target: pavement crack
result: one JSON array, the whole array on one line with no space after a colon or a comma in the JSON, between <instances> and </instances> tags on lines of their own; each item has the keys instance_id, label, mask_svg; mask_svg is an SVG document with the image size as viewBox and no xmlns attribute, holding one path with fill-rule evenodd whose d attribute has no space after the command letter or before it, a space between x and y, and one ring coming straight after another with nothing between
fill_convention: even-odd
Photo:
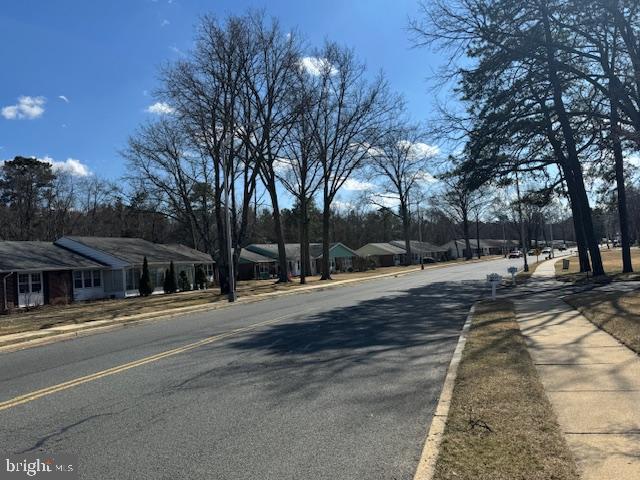
<instances>
[{"instance_id":1,"label":"pavement crack","mask_svg":"<svg viewBox=\"0 0 640 480\"><path fill-rule=\"evenodd\" d=\"M70 424L62 427L58 430L41 438L32 446L23 450L14 453L18 455L31 452L40 449L49 441L54 438L58 437L79 426L85 423L98 418L121 414L128 409L124 409L119 411L92 415Z\"/></svg>"}]
</instances>

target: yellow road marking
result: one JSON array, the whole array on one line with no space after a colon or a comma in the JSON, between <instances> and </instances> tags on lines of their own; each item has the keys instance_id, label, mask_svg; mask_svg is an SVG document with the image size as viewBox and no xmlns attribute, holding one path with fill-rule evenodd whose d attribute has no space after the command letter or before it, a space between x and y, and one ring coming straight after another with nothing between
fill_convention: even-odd
<instances>
[{"instance_id":1,"label":"yellow road marking","mask_svg":"<svg viewBox=\"0 0 640 480\"><path fill-rule=\"evenodd\" d=\"M220 334L209 337L187 345L142 358L137 360L81 377L15 397L9 400L0 403L0 411L8 409L73 387L144 365L166 358L180 354L231 336L258 328L258 327L275 323L289 317L306 312L296 312L296 313L283 316L268 320Z\"/></svg>"}]
</instances>

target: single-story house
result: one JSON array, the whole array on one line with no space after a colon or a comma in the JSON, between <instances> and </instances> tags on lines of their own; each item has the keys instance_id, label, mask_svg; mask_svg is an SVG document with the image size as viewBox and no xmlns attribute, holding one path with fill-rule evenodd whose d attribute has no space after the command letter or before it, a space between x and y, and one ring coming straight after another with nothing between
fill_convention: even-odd
<instances>
[{"instance_id":1,"label":"single-story house","mask_svg":"<svg viewBox=\"0 0 640 480\"><path fill-rule=\"evenodd\" d=\"M6 311L15 308L28 307L49 304L64 304L84 298L84 292L102 291L102 276L105 266L99 262L57 246L50 242L32 241L1 241L0 246L0 311ZM79 278L80 282L74 282L74 278Z\"/></svg>"},{"instance_id":2,"label":"single-story house","mask_svg":"<svg viewBox=\"0 0 640 480\"><path fill-rule=\"evenodd\" d=\"M246 249L241 249L238 261L238 279L241 280L266 279L274 277L277 273L277 261L274 259Z\"/></svg>"},{"instance_id":3,"label":"single-story house","mask_svg":"<svg viewBox=\"0 0 640 480\"><path fill-rule=\"evenodd\" d=\"M447 259L447 251L445 248L434 245L430 243L412 240L410 241L412 260L412 264L421 264L421 258L432 258L437 261L441 261ZM399 248L405 249L405 240L395 240L388 243Z\"/></svg>"},{"instance_id":4,"label":"single-story house","mask_svg":"<svg viewBox=\"0 0 640 480\"><path fill-rule=\"evenodd\" d=\"M293 276L299 276L300 272L301 256L299 243L285 243L285 252L289 274ZM270 244L252 244L247 246L246 249L247 250L272 259L277 263L279 258L278 253L278 247L277 243L272 243ZM316 274L314 258L311 252L311 270L310 275L314 275Z\"/></svg>"},{"instance_id":5,"label":"single-story house","mask_svg":"<svg viewBox=\"0 0 640 480\"><path fill-rule=\"evenodd\" d=\"M330 266L330 272L346 272L354 269L354 260L359 256L356 252L339 241L335 243L331 243L329 248ZM310 255L315 262L316 263L315 268L317 272L321 272L322 268L323 247L323 243L310 243Z\"/></svg>"},{"instance_id":6,"label":"single-story house","mask_svg":"<svg viewBox=\"0 0 640 480\"><path fill-rule=\"evenodd\" d=\"M477 256L479 249L482 255L503 255L519 246L519 241L508 239L480 239L479 247L477 239L471 238L470 243L472 252L472 256ZM441 248L445 249L449 258L454 259L466 257L466 245L464 239L456 239L444 244Z\"/></svg>"},{"instance_id":7,"label":"single-story house","mask_svg":"<svg viewBox=\"0 0 640 480\"><path fill-rule=\"evenodd\" d=\"M356 254L361 257L364 257L374 262L376 266L380 267L400 265L404 263L406 252L404 248L398 247L389 243L369 243L356 250Z\"/></svg>"},{"instance_id":8,"label":"single-story house","mask_svg":"<svg viewBox=\"0 0 640 480\"><path fill-rule=\"evenodd\" d=\"M214 262L209 255L192 249L154 243L138 238L65 236L55 241L56 245L103 264L102 279L98 287L87 282L83 274L74 271L74 288L83 285L90 288L78 299L115 298L138 295L139 281L142 271L143 259L147 258L152 285L157 293L162 291L165 272L173 261L176 275L184 271L191 286L195 284L195 268L200 265L207 273L212 275Z\"/></svg>"}]
</instances>

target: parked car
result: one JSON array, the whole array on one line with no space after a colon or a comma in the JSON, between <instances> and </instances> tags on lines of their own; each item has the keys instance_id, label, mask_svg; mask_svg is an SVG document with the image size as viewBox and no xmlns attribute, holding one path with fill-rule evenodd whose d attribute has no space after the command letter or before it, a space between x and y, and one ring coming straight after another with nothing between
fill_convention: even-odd
<instances>
[{"instance_id":1,"label":"parked car","mask_svg":"<svg viewBox=\"0 0 640 480\"><path fill-rule=\"evenodd\" d=\"M530 249L527 253L528 255L533 256L537 254L537 251L534 249Z\"/></svg>"},{"instance_id":2,"label":"parked car","mask_svg":"<svg viewBox=\"0 0 640 480\"><path fill-rule=\"evenodd\" d=\"M563 245L560 246L556 248L560 251L566 251L567 249L567 247Z\"/></svg>"},{"instance_id":3,"label":"parked car","mask_svg":"<svg viewBox=\"0 0 640 480\"><path fill-rule=\"evenodd\" d=\"M542 251L541 253L544 255L546 255L551 254L552 250L550 247L545 247Z\"/></svg>"},{"instance_id":4,"label":"parked car","mask_svg":"<svg viewBox=\"0 0 640 480\"><path fill-rule=\"evenodd\" d=\"M510 252L508 258L512 259L516 258L520 258L523 256L522 252L518 250L513 250L515 251Z\"/></svg>"},{"instance_id":5,"label":"parked car","mask_svg":"<svg viewBox=\"0 0 640 480\"><path fill-rule=\"evenodd\" d=\"M423 257L423 263L425 264L429 264L436 263L436 260L432 257Z\"/></svg>"}]
</instances>

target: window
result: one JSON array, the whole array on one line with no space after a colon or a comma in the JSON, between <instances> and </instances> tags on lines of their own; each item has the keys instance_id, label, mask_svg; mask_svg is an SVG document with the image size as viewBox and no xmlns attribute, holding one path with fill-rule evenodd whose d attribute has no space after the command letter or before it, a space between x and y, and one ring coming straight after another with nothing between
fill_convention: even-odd
<instances>
[{"instance_id":1,"label":"window","mask_svg":"<svg viewBox=\"0 0 640 480\"><path fill-rule=\"evenodd\" d=\"M31 276L31 292L34 293L40 293L42 289L42 278L41 273L32 273Z\"/></svg>"},{"instance_id":2,"label":"window","mask_svg":"<svg viewBox=\"0 0 640 480\"><path fill-rule=\"evenodd\" d=\"M74 288L77 289L88 288L101 287L102 283L102 272L99 270L88 270L84 271L74 271L73 274Z\"/></svg>"},{"instance_id":3,"label":"window","mask_svg":"<svg viewBox=\"0 0 640 480\"><path fill-rule=\"evenodd\" d=\"M93 286L96 287L100 287L101 285L101 274L100 270L93 270Z\"/></svg>"},{"instance_id":4,"label":"window","mask_svg":"<svg viewBox=\"0 0 640 480\"><path fill-rule=\"evenodd\" d=\"M19 292L24 294L29 292L29 274L19 274L18 276Z\"/></svg>"}]
</instances>

